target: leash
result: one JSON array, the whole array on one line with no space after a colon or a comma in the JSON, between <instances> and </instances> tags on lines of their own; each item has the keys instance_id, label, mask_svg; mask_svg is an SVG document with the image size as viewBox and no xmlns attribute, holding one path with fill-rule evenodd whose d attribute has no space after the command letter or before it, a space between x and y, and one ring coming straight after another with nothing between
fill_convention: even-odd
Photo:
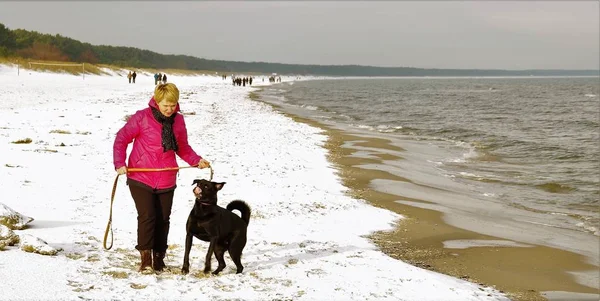
<instances>
[{"instance_id":1,"label":"leash","mask_svg":"<svg viewBox=\"0 0 600 301\"><path fill-rule=\"evenodd\" d=\"M104 236L103 241L103 246L105 250L110 250L113 245L114 238L112 226L112 216L114 199L116 192L117 185L120 174L117 174L116 178L115 178L112 190L111 197L109 217ZM181 169L192 168L197 168L197 164L196 166L175 167L163 168L130 168L126 170L129 172L148 172L171 171L177 171ZM209 181L212 181L214 173L212 166L209 166L210 172L210 177ZM111 237L109 246L107 246L107 243L109 232Z\"/></svg>"}]
</instances>

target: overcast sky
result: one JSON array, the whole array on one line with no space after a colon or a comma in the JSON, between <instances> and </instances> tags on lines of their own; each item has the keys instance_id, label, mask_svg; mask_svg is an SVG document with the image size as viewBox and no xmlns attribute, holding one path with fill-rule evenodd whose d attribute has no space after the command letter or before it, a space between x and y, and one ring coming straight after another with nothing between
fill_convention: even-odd
<instances>
[{"instance_id":1,"label":"overcast sky","mask_svg":"<svg viewBox=\"0 0 600 301\"><path fill-rule=\"evenodd\" d=\"M59 34L96 45L130 46L166 54L183 54L210 59L274 62L300 64L364 65L430 68L541 69L599 69L600 1L493 1L357 2L322 2L318 1L278 2L204 2L200 1L174 2L169 1L131 2L104 1L100 2L10 2L0 1L0 22L11 29L19 28L52 34Z\"/></svg>"}]
</instances>

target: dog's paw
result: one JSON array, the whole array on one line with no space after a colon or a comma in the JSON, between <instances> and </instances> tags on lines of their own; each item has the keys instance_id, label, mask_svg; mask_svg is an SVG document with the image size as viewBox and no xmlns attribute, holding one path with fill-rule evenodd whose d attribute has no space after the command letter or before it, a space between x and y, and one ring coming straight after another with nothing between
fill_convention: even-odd
<instances>
[{"instance_id":1,"label":"dog's paw","mask_svg":"<svg viewBox=\"0 0 600 301\"><path fill-rule=\"evenodd\" d=\"M207 268L205 268L203 272L206 274L210 273L211 272L211 268L209 267Z\"/></svg>"},{"instance_id":2,"label":"dog's paw","mask_svg":"<svg viewBox=\"0 0 600 301\"><path fill-rule=\"evenodd\" d=\"M183 275L187 275L189 272L189 268L185 267L184 266L181 270L181 272Z\"/></svg>"}]
</instances>

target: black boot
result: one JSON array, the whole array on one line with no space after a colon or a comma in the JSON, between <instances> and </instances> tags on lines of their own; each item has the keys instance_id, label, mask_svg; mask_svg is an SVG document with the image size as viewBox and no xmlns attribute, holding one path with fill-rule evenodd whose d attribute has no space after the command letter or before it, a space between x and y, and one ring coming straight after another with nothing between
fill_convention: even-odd
<instances>
[{"instance_id":1,"label":"black boot","mask_svg":"<svg viewBox=\"0 0 600 301\"><path fill-rule=\"evenodd\" d=\"M165 259L166 252L153 250L153 269L156 271L163 271L166 266L164 262L164 257Z\"/></svg>"}]
</instances>

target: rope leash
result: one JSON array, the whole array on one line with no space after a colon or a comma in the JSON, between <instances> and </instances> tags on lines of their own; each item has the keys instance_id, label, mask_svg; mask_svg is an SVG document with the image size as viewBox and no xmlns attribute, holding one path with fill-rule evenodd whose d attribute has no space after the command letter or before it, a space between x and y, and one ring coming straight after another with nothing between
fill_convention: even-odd
<instances>
[{"instance_id":1,"label":"rope leash","mask_svg":"<svg viewBox=\"0 0 600 301\"><path fill-rule=\"evenodd\" d=\"M113 205L117 187L118 181L120 174L117 174L113 186L111 196L109 217L104 236L103 241L103 246L105 250L110 250L113 245L114 238L112 226L112 219ZM172 171L189 168L197 168L197 166L186 166L184 167L158 168L131 168L126 171L131 172L149 172L168 171ZM212 181L214 173L212 166L209 166L210 172L210 177L209 181ZM110 234L110 245L107 247L107 243L109 232Z\"/></svg>"}]
</instances>

